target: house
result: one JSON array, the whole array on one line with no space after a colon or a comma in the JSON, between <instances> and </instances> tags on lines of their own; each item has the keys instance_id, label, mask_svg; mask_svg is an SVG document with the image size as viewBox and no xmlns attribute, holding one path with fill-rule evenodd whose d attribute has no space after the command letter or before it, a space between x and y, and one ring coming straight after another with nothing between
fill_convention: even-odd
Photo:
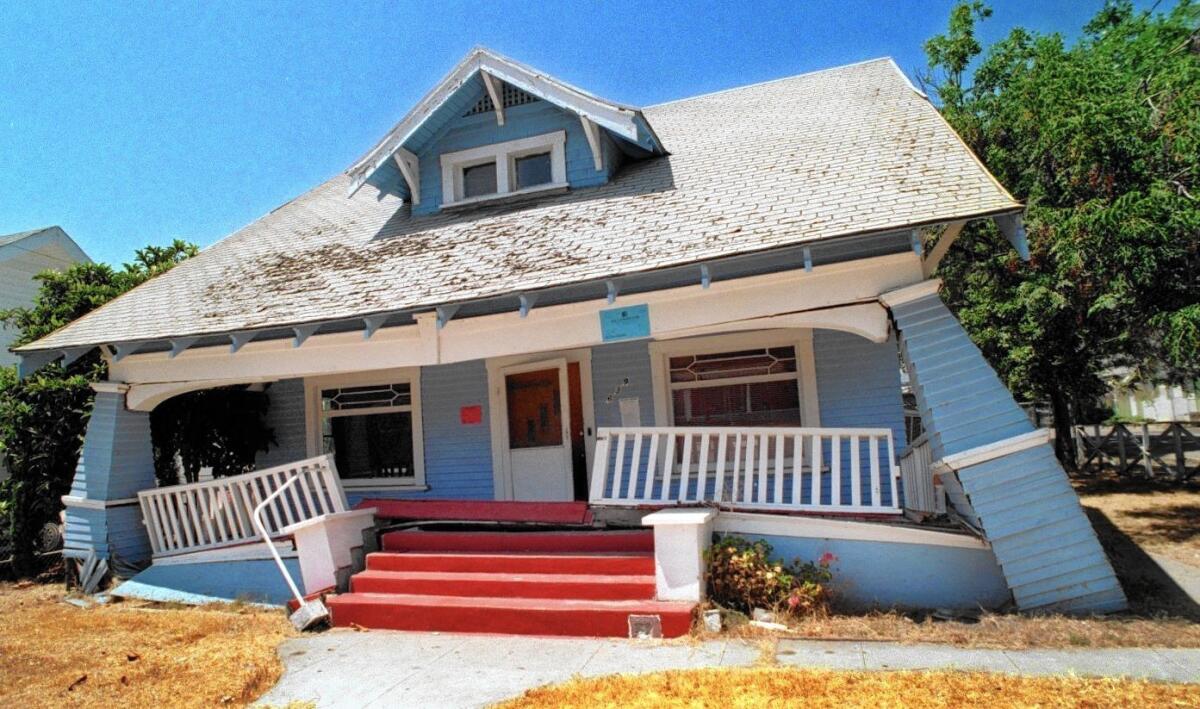
<instances>
[{"instance_id":1,"label":"house","mask_svg":"<svg viewBox=\"0 0 1200 709\"><path fill-rule=\"evenodd\" d=\"M0 310L29 306L33 304L39 289L39 283L34 276L49 270L64 270L77 263L90 262L89 257L61 227L53 226L5 235L0 235ZM18 357L8 350L17 335L5 326L0 325L0 366L10 366L18 363Z\"/></svg>"},{"instance_id":2,"label":"house","mask_svg":"<svg viewBox=\"0 0 1200 709\"><path fill-rule=\"evenodd\" d=\"M36 275L48 270L63 270L79 262L91 262L86 254L63 229L57 226L43 228L0 236L0 310L29 306L33 304L39 289L39 282L35 279ZM18 357L10 352L9 347L17 335L6 326L0 323L0 367L10 367L18 363ZM6 479L9 475L0 459L0 480Z\"/></svg>"},{"instance_id":3,"label":"house","mask_svg":"<svg viewBox=\"0 0 1200 709\"><path fill-rule=\"evenodd\" d=\"M265 532L286 540L284 565L309 594L331 586L353 590L328 599L335 623L395 628L621 635L647 615L667 634L682 633L703 590L702 552L715 531L768 539L782 555L811 559L833 552L839 594L860 604L1102 612L1125 607L1123 592L1044 434L1035 429L938 296L932 272L967 222L993 219L1022 256L1027 256L1020 206L989 173L889 58L639 108L612 102L488 50L475 48L357 163L195 257L18 352L25 371L99 347L110 363L109 380L101 383L67 510L67 555L151 567L121 588L151 595L171 585L200 596L239 594L281 581L273 561L254 547L253 509L263 504ZM147 412L178 393L232 384L267 386L277 446L262 456L257 473L155 490ZM925 431L905 441L901 367L915 395ZM397 524L347 585L378 528Z\"/></svg>"}]
</instances>

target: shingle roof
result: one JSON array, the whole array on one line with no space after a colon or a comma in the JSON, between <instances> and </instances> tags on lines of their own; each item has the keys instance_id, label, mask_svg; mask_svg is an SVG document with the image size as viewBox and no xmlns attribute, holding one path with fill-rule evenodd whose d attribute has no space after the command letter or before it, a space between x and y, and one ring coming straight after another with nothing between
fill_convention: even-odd
<instances>
[{"instance_id":1,"label":"shingle roof","mask_svg":"<svg viewBox=\"0 0 1200 709\"><path fill-rule=\"evenodd\" d=\"M615 276L815 240L1012 211L1020 206L985 170L922 94L912 87L891 60L881 59L647 107L643 112L672 155L630 164L608 185L565 193L529 203L415 217L397 198L380 194L369 185L348 199L349 178L342 174L275 210L170 271L27 347L43 349L237 331L427 306Z\"/></svg>"},{"instance_id":2,"label":"shingle roof","mask_svg":"<svg viewBox=\"0 0 1200 709\"><path fill-rule=\"evenodd\" d=\"M41 228L4 235L0 235L0 246L5 246L25 239L57 227L45 227Z\"/></svg>"}]
</instances>

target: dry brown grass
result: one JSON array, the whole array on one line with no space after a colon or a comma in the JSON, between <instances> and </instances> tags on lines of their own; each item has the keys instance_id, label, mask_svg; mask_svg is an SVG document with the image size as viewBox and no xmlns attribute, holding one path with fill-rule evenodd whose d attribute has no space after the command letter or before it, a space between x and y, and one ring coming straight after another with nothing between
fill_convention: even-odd
<instances>
[{"instance_id":1,"label":"dry brown grass","mask_svg":"<svg viewBox=\"0 0 1200 709\"><path fill-rule=\"evenodd\" d=\"M0 706L45 707L70 706L95 707L136 706L245 706L277 681L283 668L276 654L276 646L293 632L283 613L239 606L175 609L155 609L145 605L117 603L83 609L61 602L64 595L61 585L0 586Z\"/></svg>"},{"instance_id":2,"label":"dry brown grass","mask_svg":"<svg viewBox=\"0 0 1200 709\"><path fill-rule=\"evenodd\" d=\"M1037 678L977 673L939 672L840 672L770 668L716 669L664 672L637 676L625 675L573 680L563 684L531 690L517 698L496 706L505 709L526 709L586 707L660 708L667 707L803 707L807 709L827 707L1121 707L1125 706L1192 707L1200 705L1200 692L1193 686L1158 684L1142 681L1056 677Z\"/></svg>"},{"instance_id":3,"label":"dry brown grass","mask_svg":"<svg viewBox=\"0 0 1200 709\"><path fill-rule=\"evenodd\" d=\"M1026 616L1015 614L985 614L976 622L935 620L927 616L923 618L894 611L879 611L860 614L837 614L799 619L791 622L791 632L784 633L756 628L735 620L723 636L698 630L693 637L697 640L733 637L751 640L780 637L820 640L884 641L910 644L932 643L963 647L1007 649L1044 648L1200 647L1200 625L1182 618L1149 619L1130 616L1083 618L1060 616Z\"/></svg>"}]
</instances>

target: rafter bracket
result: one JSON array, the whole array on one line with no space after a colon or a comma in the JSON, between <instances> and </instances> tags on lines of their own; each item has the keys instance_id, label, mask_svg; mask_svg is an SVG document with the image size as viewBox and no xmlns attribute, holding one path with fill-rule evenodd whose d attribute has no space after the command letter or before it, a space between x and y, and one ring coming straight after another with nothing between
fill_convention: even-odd
<instances>
[{"instance_id":1,"label":"rafter bracket","mask_svg":"<svg viewBox=\"0 0 1200 709\"><path fill-rule=\"evenodd\" d=\"M480 72L488 94L493 104L498 125L503 126L505 122L502 85L501 81L485 71Z\"/></svg>"},{"instance_id":2,"label":"rafter bracket","mask_svg":"<svg viewBox=\"0 0 1200 709\"><path fill-rule=\"evenodd\" d=\"M419 160L416 155L403 147L399 147L394 154L394 159L409 189L411 204L417 206L420 202L420 191Z\"/></svg>"},{"instance_id":3,"label":"rafter bracket","mask_svg":"<svg viewBox=\"0 0 1200 709\"><path fill-rule=\"evenodd\" d=\"M319 329L320 324L311 324L299 325L292 328L293 334L293 348L299 348L312 335Z\"/></svg>"},{"instance_id":4,"label":"rafter bracket","mask_svg":"<svg viewBox=\"0 0 1200 709\"><path fill-rule=\"evenodd\" d=\"M436 308L437 318L437 329L443 329L446 325L454 316L461 305L455 304L450 305L439 306Z\"/></svg>"},{"instance_id":5,"label":"rafter bracket","mask_svg":"<svg viewBox=\"0 0 1200 709\"><path fill-rule=\"evenodd\" d=\"M363 318L363 339L368 340L381 328L387 319L388 315L371 315Z\"/></svg>"},{"instance_id":6,"label":"rafter bracket","mask_svg":"<svg viewBox=\"0 0 1200 709\"><path fill-rule=\"evenodd\" d=\"M580 119L583 129L586 138L593 157L594 167L596 171L603 171L603 157L599 126L589 118L581 114Z\"/></svg>"}]
</instances>

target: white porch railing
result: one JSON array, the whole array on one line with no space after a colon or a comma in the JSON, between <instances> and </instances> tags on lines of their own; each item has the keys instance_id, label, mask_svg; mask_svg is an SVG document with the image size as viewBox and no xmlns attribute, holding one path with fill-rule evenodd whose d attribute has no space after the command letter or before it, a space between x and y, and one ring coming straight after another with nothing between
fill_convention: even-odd
<instances>
[{"instance_id":1,"label":"white porch railing","mask_svg":"<svg viewBox=\"0 0 1200 709\"><path fill-rule=\"evenodd\" d=\"M873 513L900 513L896 461L891 429L843 428L636 427L598 429L590 499L593 504L621 506L653 506L708 503L737 508L802 511Z\"/></svg>"},{"instance_id":2,"label":"white porch railing","mask_svg":"<svg viewBox=\"0 0 1200 709\"><path fill-rule=\"evenodd\" d=\"M932 450L927 436L923 434L912 442L900 456L900 467L905 509L925 514L940 514L945 512L945 495L940 486L935 486L932 469Z\"/></svg>"},{"instance_id":3,"label":"white porch railing","mask_svg":"<svg viewBox=\"0 0 1200 709\"><path fill-rule=\"evenodd\" d=\"M294 476L299 479L264 509L264 523L271 536L278 537L283 527L324 514L347 511L346 499L331 457L322 456L254 472L202 482L140 491L138 496L154 556L164 556L256 541L259 537L253 522L254 509Z\"/></svg>"}]
</instances>

